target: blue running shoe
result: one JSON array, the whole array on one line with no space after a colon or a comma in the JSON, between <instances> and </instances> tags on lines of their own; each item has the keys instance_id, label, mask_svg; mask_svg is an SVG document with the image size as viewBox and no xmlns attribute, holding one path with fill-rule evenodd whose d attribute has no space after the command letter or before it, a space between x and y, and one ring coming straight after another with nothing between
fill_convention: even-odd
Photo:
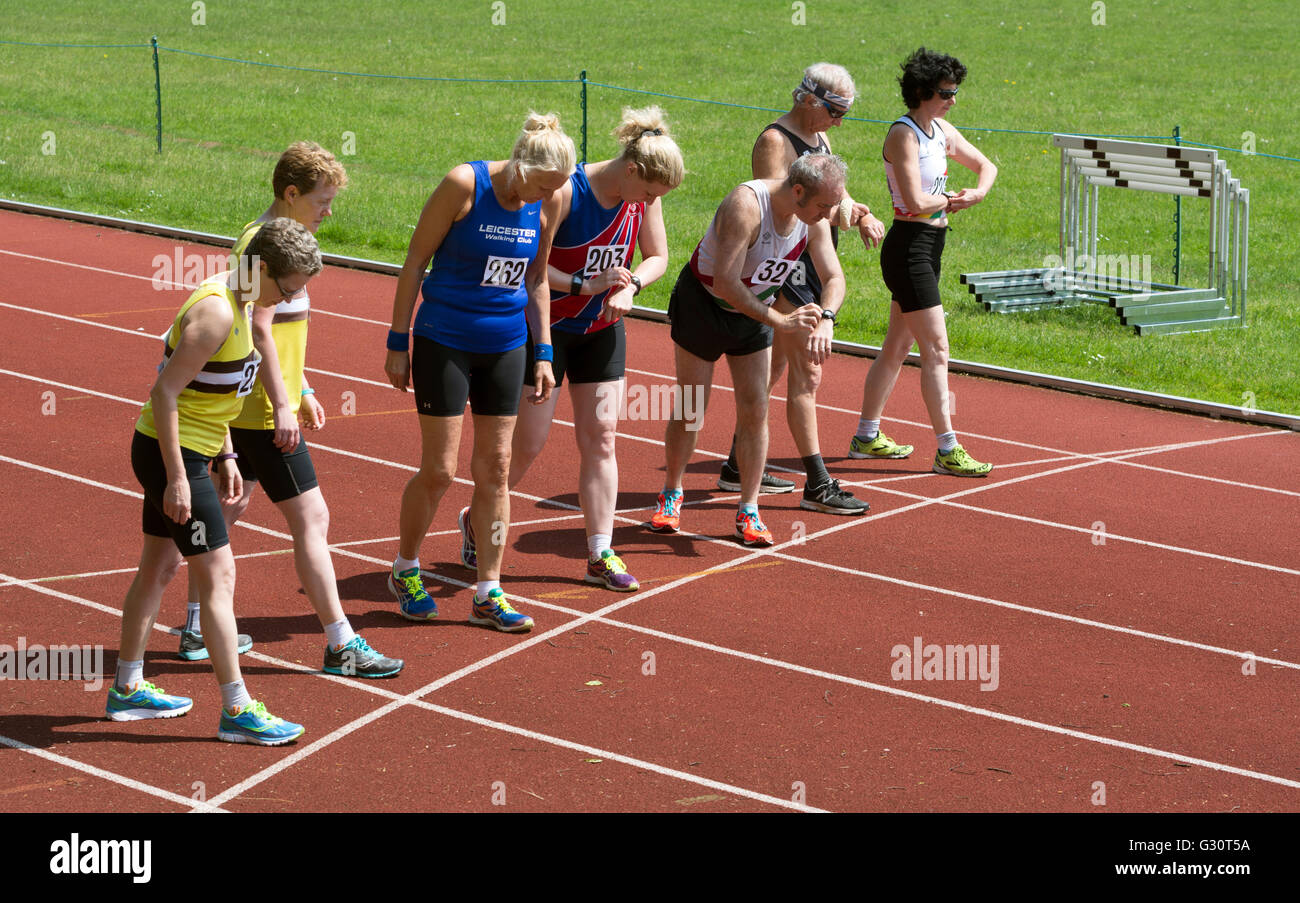
<instances>
[{"instance_id":1,"label":"blue running shoe","mask_svg":"<svg viewBox=\"0 0 1300 903\"><path fill-rule=\"evenodd\" d=\"M503 591L498 588L490 591L486 601L475 595L469 622L477 625L492 626L503 632L525 632L530 630L534 623L531 618L514 610L507 600Z\"/></svg>"},{"instance_id":2,"label":"blue running shoe","mask_svg":"<svg viewBox=\"0 0 1300 903\"><path fill-rule=\"evenodd\" d=\"M390 572L388 579L388 587L399 603L399 612L401 616L410 620L421 621L434 619L439 614L435 603L425 590L417 567L399 573Z\"/></svg>"},{"instance_id":3,"label":"blue running shoe","mask_svg":"<svg viewBox=\"0 0 1300 903\"><path fill-rule=\"evenodd\" d=\"M388 658L370 647L362 637L358 635L338 650L332 650L327 643L324 659L323 671L330 674L363 678L385 678L397 675L404 666L403 660Z\"/></svg>"},{"instance_id":4,"label":"blue running shoe","mask_svg":"<svg viewBox=\"0 0 1300 903\"><path fill-rule=\"evenodd\" d=\"M109 720L123 721L178 717L185 714L192 708L193 702L188 697L167 695L165 691L146 681L141 681L134 691L124 694L115 687L110 686L106 708L106 716Z\"/></svg>"},{"instance_id":5,"label":"blue running shoe","mask_svg":"<svg viewBox=\"0 0 1300 903\"><path fill-rule=\"evenodd\" d=\"M294 740L304 733L304 727L269 714L262 702L254 701L235 715L231 715L223 707L219 724L218 739L228 742L273 746L285 744Z\"/></svg>"}]
</instances>

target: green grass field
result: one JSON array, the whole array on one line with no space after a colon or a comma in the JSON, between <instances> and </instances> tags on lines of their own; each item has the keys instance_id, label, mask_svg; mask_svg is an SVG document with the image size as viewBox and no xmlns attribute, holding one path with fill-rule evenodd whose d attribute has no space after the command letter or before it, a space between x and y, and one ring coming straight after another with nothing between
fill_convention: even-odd
<instances>
[{"instance_id":1,"label":"green grass field","mask_svg":"<svg viewBox=\"0 0 1300 903\"><path fill-rule=\"evenodd\" d=\"M955 54L970 70L950 119L1000 167L999 181L985 203L955 219L943 267L953 357L1283 412L1300 414L1300 375L1292 354L1300 326L1300 250L1293 239L1298 218L1283 208L1300 164L1262 155L1300 156L1300 132L1288 100L1299 28L1288 0L1257 0L1228 9L1215 2L1004 3L981 0L926 8L900 2L737 2L728 6L674 1L607 4L521 0L418 4L396 0L309 3L158 0L8 4L0 14L0 41L147 44L153 34L167 48L281 65L378 74L452 78L566 80L515 84L369 78L257 67L166 50L160 54L164 151L156 154L153 62L149 48L48 48L0 44L0 195L12 198L230 235L268 204L272 162L290 140L312 138L340 154L353 180L318 237L328 251L400 263L423 201L449 167L466 159L505 157L527 109L554 110L576 138L581 126L579 71L589 78L589 159L602 159L617 150L610 133L624 104L662 103L687 158L688 180L664 201L671 248L670 275L640 297L663 308L672 282L726 191L749 176L749 150L761 126L785 109L803 66L822 59L846 64L858 83L857 117L831 133L835 149L850 162L850 191L881 213L889 210L879 152L885 125L903 111L894 79L899 61L920 43ZM1110 311L1093 307L1006 316L985 313L957 281L961 272L1040 266L1057 248L1057 157L1048 137L999 130L1169 136L1177 123L1185 139L1237 149L1253 137L1257 154L1222 153L1253 199L1248 329L1138 339ZM1151 255L1156 281L1171 280L1173 198L1109 189L1102 199L1104 253ZM850 292L838 337L878 345L889 309L876 258L850 235L841 250ZM1183 284L1204 284L1207 214L1204 202L1184 201ZM955 186L974 184L969 172L954 167ZM663 98L625 88L745 106ZM391 298L374 298L376 317L385 317Z\"/></svg>"}]
</instances>

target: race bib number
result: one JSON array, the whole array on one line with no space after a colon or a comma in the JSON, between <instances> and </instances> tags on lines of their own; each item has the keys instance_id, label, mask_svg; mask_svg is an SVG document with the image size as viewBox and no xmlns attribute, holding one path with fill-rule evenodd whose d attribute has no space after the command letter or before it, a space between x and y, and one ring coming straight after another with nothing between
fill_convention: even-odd
<instances>
[{"instance_id":1,"label":"race bib number","mask_svg":"<svg viewBox=\"0 0 1300 903\"><path fill-rule=\"evenodd\" d=\"M258 372L260 363L260 359L256 359L246 363L242 372L241 378L236 393L236 397L244 397L248 395L252 392Z\"/></svg>"},{"instance_id":2,"label":"race bib number","mask_svg":"<svg viewBox=\"0 0 1300 903\"><path fill-rule=\"evenodd\" d=\"M766 285L783 285L799 261L780 258L767 258L759 263L750 281L753 286Z\"/></svg>"},{"instance_id":3,"label":"race bib number","mask_svg":"<svg viewBox=\"0 0 1300 903\"><path fill-rule=\"evenodd\" d=\"M522 285L528 262L527 258L513 258L490 256L487 260L481 285L487 287L495 287L517 289Z\"/></svg>"},{"instance_id":4,"label":"race bib number","mask_svg":"<svg viewBox=\"0 0 1300 903\"><path fill-rule=\"evenodd\" d=\"M605 245L589 247L586 262L582 271L584 278L592 278L611 267L624 265L623 258L623 246Z\"/></svg>"}]
</instances>

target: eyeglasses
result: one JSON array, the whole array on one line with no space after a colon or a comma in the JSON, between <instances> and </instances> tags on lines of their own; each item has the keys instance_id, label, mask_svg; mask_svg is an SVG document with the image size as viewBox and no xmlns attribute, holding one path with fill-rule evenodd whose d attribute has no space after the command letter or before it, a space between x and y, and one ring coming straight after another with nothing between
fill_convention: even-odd
<instances>
[{"instance_id":1,"label":"eyeglasses","mask_svg":"<svg viewBox=\"0 0 1300 903\"><path fill-rule=\"evenodd\" d=\"M835 107L824 101L820 101L822 105L832 120L837 120L841 119L849 112L849 108L841 108Z\"/></svg>"},{"instance_id":2,"label":"eyeglasses","mask_svg":"<svg viewBox=\"0 0 1300 903\"><path fill-rule=\"evenodd\" d=\"M278 279L273 279L274 282L281 295L281 299L287 301L300 292L303 289L286 290L280 283Z\"/></svg>"},{"instance_id":3,"label":"eyeglasses","mask_svg":"<svg viewBox=\"0 0 1300 903\"><path fill-rule=\"evenodd\" d=\"M953 99L958 94L958 88L952 89L936 89L935 93L942 99L947 100Z\"/></svg>"}]
</instances>

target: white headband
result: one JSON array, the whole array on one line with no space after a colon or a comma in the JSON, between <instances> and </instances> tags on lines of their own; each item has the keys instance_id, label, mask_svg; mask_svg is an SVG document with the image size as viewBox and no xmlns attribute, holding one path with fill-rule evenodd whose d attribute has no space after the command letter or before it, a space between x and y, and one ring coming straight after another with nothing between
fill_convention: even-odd
<instances>
[{"instance_id":1,"label":"white headband","mask_svg":"<svg viewBox=\"0 0 1300 903\"><path fill-rule=\"evenodd\" d=\"M800 90L810 93L819 98L842 106L846 108L852 105L852 99L841 96L820 85L815 83L809 77L804 77L800 85Z\"/></svg>"}]
</instances>

